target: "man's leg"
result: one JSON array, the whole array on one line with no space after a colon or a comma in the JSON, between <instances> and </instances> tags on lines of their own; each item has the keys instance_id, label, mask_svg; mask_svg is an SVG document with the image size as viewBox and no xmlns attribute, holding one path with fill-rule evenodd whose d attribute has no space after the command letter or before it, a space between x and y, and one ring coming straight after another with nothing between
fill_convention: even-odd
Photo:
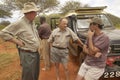
<instances>
[{"instance_id":1,"label":"man's leg","mask_svg":"<svg viewBox=\"0 0 120 80\"><path fill-rule=\"evenodd\" d=\"M41 39L40 42L40 46L38 50L38 51L40 54L40 60L43 60L43 44Z\"/></svg>"},{"instance_id":2,"label":"man's leg","mask_svg":"<svg viewBox=\"0 0 120 80\"><path fill-rule=\"evenodd\" d=\"M84 80L84 78L78 74L75 80Z\"/></svg>"},{"instance_id":3,"label":"man's leg","mask_svg":"<svg viewBox=\"0 0 120 80\"><path fill-rule=\"evenodd\" d=\"M79 70L78 73L78 74L75 80L84 80L84 76L85 76L87 71L89 67L84 63L81 64L83 65L81 65Z\"/></svg>"},{"instance_id":4,"label":"man's leg","mask_svg":"<svg viewBox=\"0 0 120 80\"><path fill-rule=\"evenodd\" d=\"M36 80L40 79L39 78L40 70L40 56L38 52L36 55L37 59L36 57L36 64L35 68L36 66L35 72L35 76Z\"/></svg>"},{"instance_id":5,"label":"man's leg","mask_svg":"<svg viewBox=\"0 0 120 80\"><path fill-rule=\"evenodd\" d=\"M48 43L46 38L44 43L45 47L45 52L44 50L45 54L45 66L46 70L49 70L50 68L50 54L49 43Z\"/></svg>"},{"instance_id":6,"label":"man's leg","mask_svg":"<svg viewBox=\"0 0 120 80\"><path fill-rule=\"evenodd\" d=\"M69 80L69 73L67 65L67 63L63 63L64 68L66 77L66 80Z\"/></svg>"},{"instance_id":7,"label":"man's leg","mask_svg":"<svg viewBox=\"0 0 120 80\"><path fill-rule=\"evenodd\" d=\"M60 80L59 73L59 67L60 63L55 63L56 74L57 80Z\"/></svg>"},{"instance_id":8,"label":"man's leg","mask_svg":"<svg viewBox=\"0 0 120 80\"><path fill-rule=\"evenodd\" d=\"M84 80L97 80L101 77L104 72L104 68L98 68L91 66L86 74L84 78L86 79Z\"/></svg>"},{"instance_id":9,"label":"man's leg","mask_svg":"<svg viewBox=\"0 0 120 80\"><path fill-rule=\"evenodd\" d=\"M46 52L46 53L45 57L46 55L45 66L46 70L50 70L50 59L49 52Z\"/></svg>"},{"instance_id":10,"label":"man's leg","mask_svg":"<svg viewBox=\"0 0 120 80\"><path fill-rule=\"evenodd\" d=\"M23 56L22 60L23 58L22 63L22 80L38 80L39 74L39 53L30 53L22 51L21 52L20 50L21 54L23 54Z\"/></svg>"}]
</instances>

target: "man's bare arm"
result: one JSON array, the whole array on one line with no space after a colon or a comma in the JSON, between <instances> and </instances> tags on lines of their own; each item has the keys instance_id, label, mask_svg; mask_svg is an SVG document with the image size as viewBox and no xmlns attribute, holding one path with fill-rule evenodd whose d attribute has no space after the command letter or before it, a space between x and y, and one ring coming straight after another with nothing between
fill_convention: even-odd
<instances>
[{"instance_id":1,"label":"man's bare arm","mask_svg":"<svg viewBox=\"0 0 120 80\"><path fill-rule=\"evenodd\" d=\"M93 55L94 55L98 52L100 52L100 49L94 46L92 39L92 38L94 34L94 31L93 33L90 29L88 32L88 40L89 48L89 52Z\"/></svg>"},{"instance_id":2,"label":"man's bare arm","mask_svg":"<svg viewBox=\"0 0 120 80\"><path fill-rule=\"evenodd\" d=\"M83 43L79 38L77 41L77 42L80 47L83 47L84 44Z\"/></svg>"}]
</instances>

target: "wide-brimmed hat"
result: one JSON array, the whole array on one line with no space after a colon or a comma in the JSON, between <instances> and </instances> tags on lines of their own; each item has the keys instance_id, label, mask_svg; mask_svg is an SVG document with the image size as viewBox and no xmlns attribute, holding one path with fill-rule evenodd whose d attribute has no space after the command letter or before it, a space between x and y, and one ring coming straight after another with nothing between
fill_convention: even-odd
<instances>
[{"instance_id":1,"label":"wide-brimmed hat","mask_svg":"<svg viewBox=\"0 0 120 80\"><path fill-rule=\"evenodd\" d=\"M97 17L93 17L95 18L92 18L91 23L94 23L92 22L99 24L99 25L103 25L103 23L101 19Z\"/></svg>"},{"instance_id":2,"label":"wide-brimmed hat","mask_svg":"<svg viewBox=\"0 0 120 80\"><path fill-rule=\"evenodd\" d=\"M23 13L27 13L32 11L36 11L35 12L39 10L35 4L34 2L28 2L24 4L24 8L22 10Z\"/></svg>"}]
</instances>

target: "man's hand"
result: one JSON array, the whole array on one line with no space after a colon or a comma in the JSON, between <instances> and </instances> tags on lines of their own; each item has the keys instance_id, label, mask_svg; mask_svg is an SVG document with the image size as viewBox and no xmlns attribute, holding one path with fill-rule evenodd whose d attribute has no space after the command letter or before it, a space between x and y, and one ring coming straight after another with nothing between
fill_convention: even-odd
<instances>
[{"instance_id":1,"label":"man's hand","mask_svg":"<svg viewBox=\"0 0 120 80\"><path fill-rule=\"evenodd\" d=\"M17 41L19 42L17 44L22 47L22 46L26 45L21 41Z\"/></svg>"},{"instance_id":2,"label":"man's hand","mask_svg":"<svg viewBox=\"0 0 120 80\"><path fill-rule=\"evenodd\" d=\"M87 45L83 45L83 51L84 53L88 54L88 50Z\"/></svg>"},{"instance_id":3,"label":"man's hand","mask_svg":"<svg viewBox=\"0 0 120 80\"><path fill-rule=\"evenodd\" d=\"M92 38L93 34L94 36L95 31L88 30L88 38Z\"/></svg>"},{"instance_id":4,"label":"man's hand","mask_svg":"<svg viewBox=\"0 0 120 80\"><path fill-rule=\"evenodd\" d=\"M80 47L83 47L84 44L83 43L79 38L77 41L77 42Z\"/></svg>"},{"instance_id":5,"label":"man's hand","mask_svg":"<svg viewBox=\"0 0 120 80\"><path fill-rule=\"evenodd\" d=\"M98 58L103 54L101 52L97 52L95 55L96 58Z\"/></svg>"},{"instance_id":6,"label":"man's hand","mask_svg":"<svg viewBox=\"0 0 120 80\"><path fill-rule=\"evenodd\" d=\"M14 43L22 47L23 46L25 46L25 44L21 41L15 38L10 39L9 41Z\"/></svg>"}]
</instances>

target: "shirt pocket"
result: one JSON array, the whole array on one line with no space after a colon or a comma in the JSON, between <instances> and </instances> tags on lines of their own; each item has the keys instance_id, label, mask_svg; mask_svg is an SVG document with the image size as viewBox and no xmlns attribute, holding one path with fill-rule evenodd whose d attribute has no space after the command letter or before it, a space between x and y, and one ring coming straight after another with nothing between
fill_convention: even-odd
<instances>
[{"instance_id":1,"label":"shirt pocket","mask_svg":"<svg viewBox=\"0 0 120 80\"><path fill-rule=\"evenodd\" d=\"M69 35L66 35L67 38L71 37L71 35L67 34Z\"/></svg>"},{"instance_id":2,"label":"shirt pocket","mask_svg":"<svg viewBox=\"0 0 120 80\"><path fill-rule=\"evenodd\" d=\"M54 41L57 43L60 42L60 34L56 34L54 37Z\"/></svg>"},{"instance_id":3,"label":"shirt pocket","mask_svg":"<svg viewBox=\"0 0 120 80\"><path fill-rule=\"evenodd\" d=\"M71 37L71 34L70 36L69 34L65 36L67 41L69 41Z\"/></svg>"}]
</instances>

